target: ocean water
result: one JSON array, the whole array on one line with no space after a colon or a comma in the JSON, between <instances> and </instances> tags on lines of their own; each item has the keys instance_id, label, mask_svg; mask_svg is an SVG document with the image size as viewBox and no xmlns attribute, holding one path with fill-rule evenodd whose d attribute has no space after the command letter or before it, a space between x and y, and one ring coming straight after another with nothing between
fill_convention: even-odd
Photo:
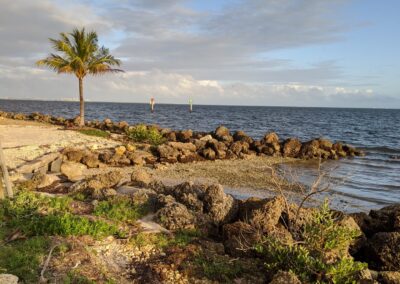
<instances>
[{"instance_id":1,"label":"ocean water","mask_svg":"<svg viewBox=\"0 0 400 284\"><path fill-rule=\"evenodd\" d=\"M400 110L388 109L301 108L289 107L221 106L195 105L191 114L187 105L156 105L154 114L150 112L148 104L119 103L103 103L87 102L86 107L86 116L88 120L110 118L114 121L124 120L130 123L140 123L155 124L174 129L192 129L196 131L211 131L220 125L226 125L231 131L242 130L254 138L260 138L267 132L274 131L283 139L290 137L297 137L303 141L318 137L323 137L336 141L343 141L364 150L367 156L328 162L334 169L331 175L332 180L337 181L332 189L342 200L351 200L352 206L366 209L377 208L387 205L400 202ZM23 101L0 100L0 110L17 112L30 113L35 111L58 116L72 117L78 114L80 104L73 102ZM300 179L309 180L315 174L316 164L307 162L294 165L298 170Z\"/></svg>"}]
</instances>

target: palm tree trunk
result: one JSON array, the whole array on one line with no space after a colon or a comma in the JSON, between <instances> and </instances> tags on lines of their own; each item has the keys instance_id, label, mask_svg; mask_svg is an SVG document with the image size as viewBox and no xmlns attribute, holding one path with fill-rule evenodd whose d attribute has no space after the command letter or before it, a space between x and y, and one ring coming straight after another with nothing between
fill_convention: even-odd
<instances>
[{"instance_id":1,"label":"palm tree trunk","mask_svg":"<svg viewBox=\"0 0 400 284\"><path fill-rule=\"evenodd\" d=\"M83 78L78 78L79 80L79 87L80 105L80 125L81 127L85 125L84 116L84 106L83 89Z\"/></svg>"}]
</instances>

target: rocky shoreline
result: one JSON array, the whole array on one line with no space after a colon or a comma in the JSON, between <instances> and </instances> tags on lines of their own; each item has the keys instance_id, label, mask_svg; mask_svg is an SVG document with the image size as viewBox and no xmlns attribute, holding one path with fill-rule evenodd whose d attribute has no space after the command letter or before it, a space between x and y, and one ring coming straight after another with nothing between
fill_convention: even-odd
<instances>
[{"instance_id":1,"label":"rocky shoreline","mask_svg":"<svg viewBox=\"0 0 400 284\"><path fill-rule=\"evenodd\" d=\"M236 281L240 283L306 283L318 281L345 283L400 283L400 206L394 205L364 213L347 214L325 208L305 208L289 202L286 196L281 193L271 198L249 198L241 201L226 193L220 184L184 182L177 185L168 185L151 173L150 168L157 168L169 163L183 163L208 159L212 160L239 158L244 159L254 156L275 156L297 158L339 158L339 144L343 157L362 154L348 146L320 139L302 143L295 139L280 141L276 134L270 133L258 142L238 131L232 135L226 127L219 127L212 133L177 132L157 129L164 139L161 144L136 143L129 138L129 125L122 123L115 124L107 120L98 124L89 122L90 127L110 131L113 140L120 141L120 146L103 149L92 147L67 147L58 152L49 153L12 170L12 178L18 191L16 196L27 194L29 198L24 197L24 203L36 199L28 194L39 194L51 199L68 198L69 205L38 209L33 220L24 218L22 224L14 221L15 216L3 202L0 207L0 215L5 214L4 221L12 230L3 234L7 241L20 238L21 229L13 226L34 222L35 231L44 220L57 220L56 231L51 233L52 226L46 225L43 230L58 242L61 235L93 233L93 229L80 233L69 227L66 234L61 227L67 211L75 221L83 219L87 227L93 222L105 222L100 228L114 225L119 229L110 229L113 237L107 240L107 250L102 241L63 238L70 248L66 253L55 256L53 264L49 266L50 278L65 276L75 264L64 260L81 258L89 253L77 250L84 244L97 248L102 258L104 250L108 254L106 262L95 253L86 258L87 267L79 272L97 282L102 282L111 277L121 283L228 283ZM10 115L15 119L48 120L42 116L21 117ZM58 124L71 129L73 121L65 121ZM96 271L99 261L106 276ZM43 231L28 234L22 236L30 238ZM152 248L151 252L140 244L144 242ZM48 123L55 123L54 118L49 117Z\"/></svg>"},{"instance_id":2,"label":"rocky shoreline","mask_svg":"<svg viewBox=\"0 0 400 284\"><path fill-rule=\"evenodd\" d=\"M226 127L220 126L214 131L209 133L195 132L188 130L175 131L150 125L143 131L155 131L160 137L155 145L147 145L141 149L147 153L140 158L136 155L130 155L128 149L122 147L115 151L99 153L98 156L101 162L112 165L134 165L144 163L148 164L163 163L186 163L195 161L225 159L244 158L252 155L295 158L302 159L336 159L348 157L361 156L365 154L349 145L339 142L334 143L326 139L319 138L304 142L296 138L281 140L276 133L268 133L260 140L255 140L247 135L242 131L237 131L232 134ZM124 121L116 123L108 119L101 121L88 121L85 126L91 129L97 129L111 133L112 138L127 143L132 142L129 133L136 128ZM29 115L13 113L0 112L0 117L4 117L19 120L30 120L62 126L68 129L75 129L79 123L79 118L69 119L36 113ZM91 155L89 164L93 159Z\"/></svg>"}]
</instances>

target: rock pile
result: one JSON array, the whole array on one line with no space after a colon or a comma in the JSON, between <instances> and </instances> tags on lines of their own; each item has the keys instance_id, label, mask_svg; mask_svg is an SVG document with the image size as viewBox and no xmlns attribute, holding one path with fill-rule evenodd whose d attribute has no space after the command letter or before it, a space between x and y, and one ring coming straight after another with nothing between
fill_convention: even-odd
<instances>
[{"instance_id":1,"label":"rock pile","mask_svg":"<svg viewBox=\"0 0 400 284\"><path fill-rule=\"evenodd\" d=\"M244 158L249 155L257 155L278 156L303 159L336 159L363 155L363 153L351 146L338 142L334 143L326 139L320 138L311 140L306 142L302 142L296 138L290 138L282 141L275 132L267 133L261 140L255 140L247 135L242 131L237 131L232 134L225 126L219 126L215 131L208 133L194 132L191 130L173 131L169 129L163 129L157 126L151 126L157 128L159 132L168 141L157 147L154 151L159 162L175 163L178 162L184 163L203 160L209 160L239 158ZM69 119L36 113L29 115L17 113L12 113L0 112L0 117L4 117L22 120L33 120L41 122L50 123L67 127L75 127L79 122L79 118ZM95 120L86 122L87 127L99 129L118 134L122 140L128 140L125 133L131 127L126 121L114 122L110 119L105 119L102 121ZM142 159L135 155L126 155L124 149L120 149L114 153L103 154L101 158L105 164L124 166L123 165L135 164ZM151 156L146 163L154 163L155 159Z\"/></svg>"}]
</instances>

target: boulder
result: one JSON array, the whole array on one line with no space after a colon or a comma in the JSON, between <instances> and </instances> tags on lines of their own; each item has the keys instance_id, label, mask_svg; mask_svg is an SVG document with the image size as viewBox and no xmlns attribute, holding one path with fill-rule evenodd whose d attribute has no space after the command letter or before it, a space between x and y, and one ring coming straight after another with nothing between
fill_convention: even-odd
<instances>
[{"instance_id":1,"label":"boulder","mask_svg":"<svg viewBox=\"0 0 400 284\"><path fill-rule=\"evenodd\" d=\"M240 141L245 142L249 144L253 143L253 139L246 134L245 132L241 131L236 131L233 135L234 142L235 141Z\"/></svg>"},{"instance_id":2,"label":"boulder","mask_svg":"<svg viewBox=\"0 0 400 284\"><path fill-rule=\"evenodd\" d=\"M126 147L122 145L115 148L115 154L120 156L124 155L126 151Z\"/></svg>"},{"instance_id":3,"label":"boulder","mask_svg":"<svg viewBox=\"0 0 400 284\"><path fill-rule=\"evenodd\" d=\"M176 135L177 141L184 142L189 142L193 135L193 131L191 130L183 130L181 131L176 133Z\"/></svg>"},{"instance_id":4,"label":"boulder","mask_svg":"<svg viewBox=\"0 0 400 284\"><path fill-rule=\"evenodd\" d=\"M61 165L63 161L61 157L58 158L52 162L50 164L50 172L55 173L59 173L61 170Z\"/></svg>"},{"instance_id":5,"label":"boulder","mask_svg":"<svg viewBox=\"0 0 400 284\"><path fill-rule=\"evenodd\" d=\"M381 271L383 272L379 272L379 276L378 277L379 283L386 284L400 284L400 271Z\"/></svg>"},{"instance_id":6,"label":"boulder","mask_svg":"<svg viewBox=\"0 0 400 284\"><path fill-rule=\"evenodd\" d=\"M300 151L302 145L299 139L295 138L290 138L286 140L285 141L283 144L283 150L282 148L283 156L286 157L297 157Z\"/></svg>"},{"instance_id":7,"label":"boulder","mask_svg":"<svg viewBox=\"0 0 400 284\"><path fill-rule=\"evenodd\" d=\"M166 138L167 141L173 141L173 142L177 140L176 133L172 131L170 132L168 132L162 135L164 136L162 137Z\"/></svg>"},{"instance_id":8,"label":"boulder","mask_svg":"<svg viewBox=\"0 0 400 284\"><path fill-rule=\"evenodd\" d=\"M283 271L279 271L274 275L272 281L271 280L270 284L301 284L301 282L296 275L291 272Z\"/></svg>"},{"instance_id":9,"label":"boulder","mask_svg":"<svg viewBox=\"0 0 400 284\"><path fill-rule=\"evenodd\" d=\"M81 162L87 166L89 168L95 168L99 167L100 163L99 159L97 154L91 153L91 154L84 156L81 160Z\"/></svg>"},{"instance_id":10,"label":"boulder","mask_svg":"<svg viewBox=\"0 0 400 284\"><path fill-rule=\"evenodd\" d=\"M85 171L87 167L84 165L80 163L67 161L64 161L61 166L61 173L67 177L70 181L77 181L81 179L82 179L84 171Z\"/></svg>"},{"instance_id":11,"label":"boulder","mask_svg":"<svg viewBox=\"0 0 400 284\"><path fill-rule=\"evenodd\" d=\"M220 126L218 127L217 127L214 133L215 137L218 139L219 139L225 136L230 136L230 132L229 129L224 126Z\"/></svg>"},{"instance_id":12,"label":"boulder","mask_svg":"<svg viewBox=\"0 0 400 284\"><path fill-rule=\"evenodd\" d=\"M81 160L87 153L87 151L82 149L65 149L63 152L63 153L67 158L69 161L74 162L81 162Z\"/></svg>"},{"instance_id":13,"label":"boulder","mask_svg":"<svg viewBox=\"0 0 400 284\"><path fill-rule=\"evenodd\" d=\"M236 218L238 213L238 201L230 195L225 194L222 186L218 184L214 184L207 187L205 191L203 199L204 205L204 212L209 215L210 219L214 224L219 225L224 224L230 222Z\"/></svg>"},{"instance_id":14,"label":"boulder","mask_svg":"<svg viewBox=\"0 0 400 284\"><path fill-rule=\"evenodd\" d=\"M195 216L188 210L186 206L180 203L176 202L167 203L167 204L156 212L155 219L158 223L164 227L169 230L174 230L189 229L194 228Z\"/></svg>"},{"instance_id":15,"label":"boulder","mask_svg":"<svg viewBox=\"0 0 400 284\"><path fill-rule=\"evenodd\" d=\"M275 132L272 132L268 133L263 137L261 142L264 144L279 144L279 137Z\"/></svg>"},{"instance_id":16,"label":"boulder","mask_svg":"<svg viewBox=\"0 0 400 284\"><path fill-rule=\"evenodd\" d=\"M41 189L49 186L54 184L58 182L60 182L60 178L57 175L53 174L45 174L41 180L41 181L37 186L38 189Z\"/></svg>"},{"instance_id":17,"label":"boulder","mask_svg":"<svg viewBox=\"0 0 400 284\"><path fill-rule=\"evenodd\" d=\"M135 169L132 173L131 177L132 185L140 187L145 187L145 188L149 187L151 183L153 180L150 174L149 174L143 169Z\"/></svg>"},{"instance_id":18,"label":"boulder","mask_svg":"<svg viewBox=\"0 0 400 284\"><path fill-rule=\"evenodd\" d=\"M334 144L330 141L326 139L321 138L319 139L318 140L320 148L324 150L329 151L332 149L333 145Z\"/></svg>"},{"instance_id":19,"label":"boulder","mask_svg":"<svg viewBox=\"0 0 400 284\"><path fill-rule=\"evenodd\" d=\"M320 151L319 145L319 141L317 140L312 140L302 144L300 152L299 157L303 159L310 159L317 158L319 155L319 149Z\"/></svg>"},{"instance_id":20,"label":"boulder","mask_svg":"<svg viewBox=\"0 0 400 284\"><path fill-rule=\"evenodd\" d=\"M19 280L20 279L16 276L11 274L0 274L0 284L18 284Z\"/></svg>"},{"instance_id":21,"label":"boulder","mask_svg":"<svg viewBox=\"0 0 400 284\"><path fill-rule=\"evenodd\" d=\"M201 153L203 157L207 159L208 160L215 160L216 156L216 154L214 150L210 148L205 148Z\"/></svg>"},{"instance_id":22,"label":"boulder","mask_svg":"<svg viewBox=\"0 0 400 284\"><path fill-rule=\"evenodd\" d=\"M161 162L166 162L173 163L177 162L177 158L180 153L178 150L168 145L162 144L164 145L160 145L157 147L157 151Z\"/></svg>"},{"instance_id":23,"label":"boulder","mask_svg":"<svg viewBox=\"0 0 400 284\"><path fill-rule=\"evenodd\" d=\"M187 150L188 151L195 152L196 150L196 146L192 143L173 142L168 142L167 145L170 146L175 149L179 151Z\"/></svg>"},{"instance_id":24,"label":"boulder","mask_svg":"<svg viewBox=\"0 0 400 284\"><path fill-rule=\"evenodd\" d=\"M248 205L244 205L242 204L241 208L245 207L244 212L241 212L242 219L244 213L247 218L247 222L257 229L264 233L272 232L277 225L281 217L283 211L285 207L285 202L284 197L279 195L271 199L264 199L260 201L250 200Z\"/></svg>"},{"instance_id":25,"label":"boulder","mask_svg":"<svg viewBox=\"0 0 400 284\"><path fill-rule=\"evenodd\" d=\"M113 171L106 173L97 175L90 178L86 180L86 188L90 190L111 188L115 186L120 182L123 177L122 173L119 171Z\"/></svg>"},{"instance_id":26,"label":"boulder","mask_svg":"<svg viewBox=\"0 0 400 284\"><path fill-rule=\"evenodd\" d=\"M171 192L177 201L185 205L188 209L193 210L193 211L202 213L204 205L202 201L200 200L203 198L204 194L204 190L200 187L199 186L195 186L192 182L185 182L175 186L174 187Z\"/></svg>"},{"instance_id":27,"label":"boulder","mask_svg":"<svg viewBox=\"0 0 400 284\"><path fill-rule=\"evenodd\" d=\"M199 140L201 141L205 141L206 142L213 139L213 137L209 134L207 135L206 135L200 138Z\"/></svg>"},{"instance_id":28,"label":"boulder","mask_svg":"<svg viewBox=\"0 0 400 284\"><path fill-rule=\"evenodd\" d=\"M396 271L400 270L400 232L379 232L374 235L371 239L369 239L367 248L365 254L364 254L367 259L364 259L369 262L370 266L378 270L392 270Z\"/></svg>"}]
</instances>

